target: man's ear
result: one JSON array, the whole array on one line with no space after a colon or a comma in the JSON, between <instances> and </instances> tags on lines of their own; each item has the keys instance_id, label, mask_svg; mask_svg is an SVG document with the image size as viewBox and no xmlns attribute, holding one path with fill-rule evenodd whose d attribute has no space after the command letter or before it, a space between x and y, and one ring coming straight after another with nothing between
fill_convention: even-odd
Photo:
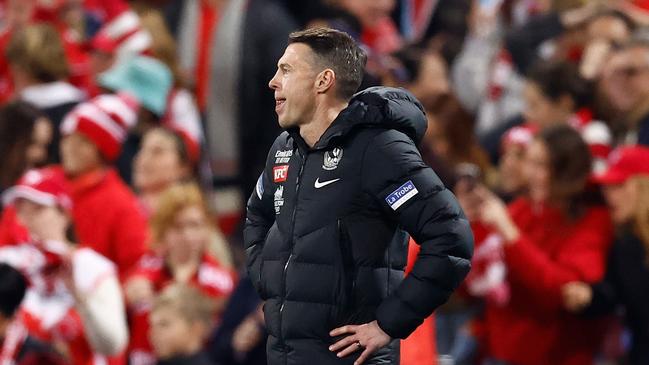
<instances>
[{"instance_id":1,"label":"man's ear","mask_svg":"<svg viewBox=\"0 0 649 365\"><path fill-rule=\"evenodd\" d=\"M319 73L316 78L315 85L317 93L322 94L320 93L325 93L332 88L336 81L336 75L332 69L327 68Z\"/></svg>"}]
</instances>

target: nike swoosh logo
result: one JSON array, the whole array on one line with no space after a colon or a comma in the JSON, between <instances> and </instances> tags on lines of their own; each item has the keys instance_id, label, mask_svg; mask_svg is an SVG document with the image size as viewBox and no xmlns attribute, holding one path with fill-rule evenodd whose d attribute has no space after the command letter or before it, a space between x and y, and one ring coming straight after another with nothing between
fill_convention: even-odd
<instances>
[{"instance_id":1,"label":"nike swoosh logo","mask_svg":"<svg viewBox=\"0 0 649 365\"><path fill-rule=\"evenodd\" d=\"M340 178L335 179L326 181L320 182L318 177L316 180L314 185L316 189L318 189L326 186L336 182L340 180Z\"/></svg>"}]
</instances>

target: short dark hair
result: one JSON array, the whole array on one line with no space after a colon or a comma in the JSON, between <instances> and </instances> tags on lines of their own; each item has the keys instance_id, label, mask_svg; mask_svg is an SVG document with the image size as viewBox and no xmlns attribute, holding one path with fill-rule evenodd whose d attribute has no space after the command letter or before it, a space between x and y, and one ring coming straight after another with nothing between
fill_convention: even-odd
<instances>
[{"instance_id":1,"label":"short dark hair","mask_svg":"<svg viewBox=\"0 0 649 365\"><path fill-rule=\"evenodd\" d=\"M316 57L316 61L326 68L331 68L335 73L338 86L338 96L345 100L350 99L360 86L363 78L365 65L367 58L365 52L359 47L354 39L345 32L323 27L318 27L290 33L288 44L301 43L308 45L313 51Z\"/></svg>"},{"instance_id":2,"label":"short dark hair","mask_svg":"<svg viewBox=\"0 0 649 365\"><path fill-rule=\"evenodd\" d=\"M539 61L532 66L527 75L527 80L536 85L547 98L556 102L564 95L568 95L573 99L576 108L587 106L591 103L592 97L591 86L588 81L583 78L579 75L578 67L571 63L563 61Z\"/></svg>"},{"instance_id":3,"label":"short dark hair","mask_svg":"<svg viewBox=\"0 0 649 365\"><path fill-rule=\"evenodd\" d=\"M9 265L4 263L0 263L0 314L7 318L13 316L24 298L27 287L27 283L25 277L16 269Z\"/></svg>"}]
</instances>

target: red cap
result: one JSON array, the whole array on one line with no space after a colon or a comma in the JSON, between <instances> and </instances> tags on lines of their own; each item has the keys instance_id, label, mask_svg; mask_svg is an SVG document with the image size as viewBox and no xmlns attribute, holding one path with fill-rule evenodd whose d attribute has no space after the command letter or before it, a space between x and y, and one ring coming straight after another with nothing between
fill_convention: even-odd
<instances>
[{"instance_id":1,"label":"red cap","mask_svg":"<svg viewBox=\"0 0 649 365\"><path fill-rule=\"evenodd\" d=\"M510 145L519 145L525 147L529 145L532 141L538 129L532 125L528 124L523 124L525 125L515 126L507 130L501 139L501 148L504 148Z\"/></svg>"},{"instance_id":2,"label":"red cap","mask_svg":"<svg viewBox=\"0 0 649 365\"><path fill-rule=\"evenodd\" d=\"M649 175L649 147L636 145L621 147L615 150L609 155L608 162L608 168L600 174L594 176L594 181L601 184L608 185L623 184L629 177L640 175Z\"/></svg>"},{"instance_id":3,"label":"red cap","mask_svg":"<svg viewBox=\"0 0 649 365\"><path fill-rule=\"evenodd\" d=\"M7 190L3 195L3 200L5 205L12 204L16 199L21 198L28 200L41 205L50 206L59 206L68 211L72 209L72 200L69 193L64 174L62 169L58 167L47 167L45 168L28 170L21 178L16 185Z\"/></svg>"}]
</instances>

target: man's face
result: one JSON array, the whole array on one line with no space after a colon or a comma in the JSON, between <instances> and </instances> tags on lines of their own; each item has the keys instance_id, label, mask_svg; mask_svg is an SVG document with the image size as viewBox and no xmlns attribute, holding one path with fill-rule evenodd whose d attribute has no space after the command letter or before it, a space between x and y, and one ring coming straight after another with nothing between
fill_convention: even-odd
<instances>
[{"instance_id":1,"label":"man's face","mask_svg":"<svg viewBox=\"0 0 649 365\"><path fill-rule=\"evenodd\" d=\"M315 110L316 82L317 71L314 66L315 60L313 52L308 45L300 43L289 44L278 63L278 70L269 83L269 87L274 91L276 103L275 110L278 116L279 124L284 129L298 126L310 122Z\"/></svg>"},{"instance_id":2,"label":"man's face","mask_svg":"<svg viewBox=\"0 0 649 365\"><path fill-rule=\"evenodd\" d=\"M603 83L604 89L613 106L620 111L625 112L630 112L644 100L649 96L649 49L642 47L635 47L615 53L609 60L604 71Z\"/></svg>"}]
</instances>

